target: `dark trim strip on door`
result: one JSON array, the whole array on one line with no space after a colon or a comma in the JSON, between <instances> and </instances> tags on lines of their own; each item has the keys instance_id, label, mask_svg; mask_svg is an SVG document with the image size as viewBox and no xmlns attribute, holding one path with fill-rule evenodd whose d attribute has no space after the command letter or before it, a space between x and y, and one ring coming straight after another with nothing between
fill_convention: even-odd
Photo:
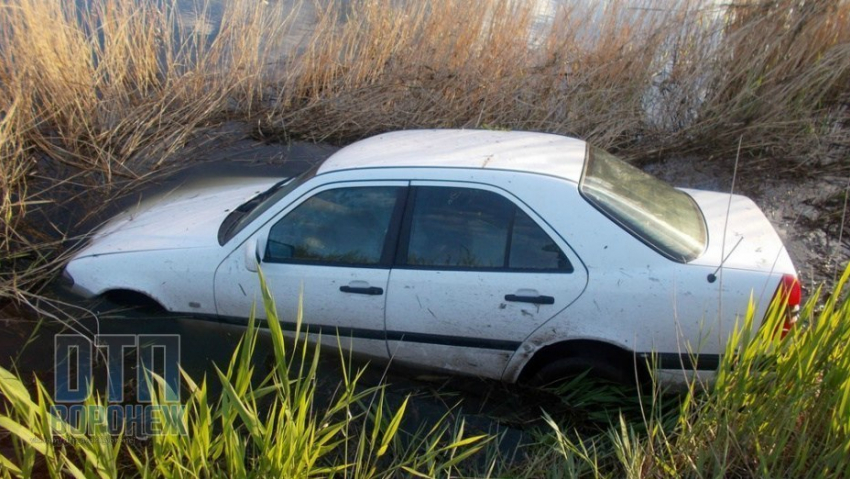
<instances>
[{"instance_id":1,"label":"dark trim strip on door","mask_svg":"<svg viewBox=\"0 0 850 479\"><path fill-rule=\"evenodd\" d=\"M364 339L384 340L443 345L449 346L499 350L514 351L519 348L522 342L516 341L442 335L423 333L414 333L402 331L388 331L360 328L342 327L338 326L301 323L301 331L313 334L325 334ZM245 318L216 316L212 315L209 319L213 319L231 324L244 325L248 323ZM293 322L280 321L280 328L285 331L295 331L297 325ZM266 320L257 320L257 327L268 328Z\"/></svg>"},{"instance_id":2,"label":"dark trim strip on door","mask_svg":"<svg viewBox=\"0 0 850 479\"><path fill-rule=\"evenodd\" d=\"M320 334L361 339L396 341L484 349L508 351L516 351L522 343L517 341L431 334L427 333L415 333L400 331L388 331L360 328L343 327L328 325L301 323L301 331L312 334ZM670 369L675 370L688 369L706 371L716 370L720 363L722 356L717 354L663 353L639 352L635 356L642 360L654 361L655 366L660 369ZM209 315L203 316L191 316L192 318L212 320L238 325L247 325L247 319L238 317ZM280 328L285 331L295 331L297 326L295 322L280 321ZM268 328L266 320L257 320L257 327Z\"/></svg>"},{"instance_id":3,"label":"dark trim strip on door","mask_svg":"<svg viewBox=\"0 0 850 479\"><path fill-rule=\"evenodd\" d=\"M451 346L510 351L514 351L519 348L521 342L506 340L489 339L469 337L448 336L423 333L416 333L396 331L387 331L387 340L396 341L431 344Z\"/></svg>"}]
</instances>

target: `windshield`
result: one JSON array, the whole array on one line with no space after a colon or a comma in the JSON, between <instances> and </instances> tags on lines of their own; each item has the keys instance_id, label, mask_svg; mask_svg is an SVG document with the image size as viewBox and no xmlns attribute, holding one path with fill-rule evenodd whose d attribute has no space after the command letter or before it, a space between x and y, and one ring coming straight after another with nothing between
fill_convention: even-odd
<instances>
[{"instance_id":1,"label":"windshield","mask_svg":"<svg viewBox=\"0 0 850 479\"><path fill-rule=\"evenodd\" d=\"M686 262L696 258L705 250L707 238L704 219L697 205L689 195L650 175L626 163L613 155L595 147L589 147L583 176L579 186L582 194L588 201L640 239L666 256L677 261Z\"/></svg>"},{"instance_id":2,"label":"windshield","mask_svg":"<svg viewBox=\"0 0 850 479\"><path fill-rule=\"evenodd\" d=\"M219 229L218 238L219 244L223 245L242 230L246 226L293 190L315 175L318 169L318 164L309 170L294 178L285 179L275 184L270 188L247 201L232 211L225 219Z\"/></svg>"}]
</instances>

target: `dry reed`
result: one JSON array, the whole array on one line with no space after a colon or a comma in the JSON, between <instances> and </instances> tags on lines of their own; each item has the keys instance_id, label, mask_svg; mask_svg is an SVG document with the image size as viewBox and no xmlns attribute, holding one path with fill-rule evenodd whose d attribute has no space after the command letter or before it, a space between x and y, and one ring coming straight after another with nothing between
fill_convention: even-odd
<instances>
[{"instance_id":1,"label":"dry reed","mask_svg":"<svg viewBox=\"0 0 850 479\"><path fill-rule=\"evenodd\" d=\"M214 35L186 20L174 0L91 0L83 10L74 2L4 0L0 6L0 206L3 285L36 262L55 257L53 250L35 253L38 242L63 240L63 232L27 213L56 200L57 185L71 185L80 192L108 190L112 185L129 183L171 166L184 164L193 156L184 148L198 132L227 120L252 122L263 137L344 143L387 130L440 127L526 129L574 135L637 158L696 151L721 157L737 146L739 137L746 152L774 157L777 167L790 168L805 163L846 169L850 118L850 2L843 0L754 0L722 6L708 0L612 0L600 6L568 1L542 17L536 2L505 0L419 2L384 0L357 0L323 5L243 0L227 2L222 18L209 26ZM209 24L208 5L201 1L194 19ZM303 38L294 35L305 23L314 25ZM16 282L14 289L0 288L0 297L28 283Z\"/></svg>"}]
</instances>

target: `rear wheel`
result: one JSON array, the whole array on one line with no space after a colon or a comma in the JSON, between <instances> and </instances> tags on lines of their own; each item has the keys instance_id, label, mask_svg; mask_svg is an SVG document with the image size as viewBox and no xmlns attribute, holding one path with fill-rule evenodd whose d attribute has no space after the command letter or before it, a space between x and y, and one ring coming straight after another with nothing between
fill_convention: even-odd
<instances>
[{"instance_id":1,"label":"rear wheel","mask_svg":"<svg viewBox=\"0 0 850 479\"><path fill-rule=\"evenodd\" d=\"M538 387L555 386L582 375L592 380L607 382L625 385L634 384L634 374L630 371L626 371L618 365L596 358L568 357L555 360L543 366L530 377L527 382L531 386Z\"/></svg>"}]
</instances>

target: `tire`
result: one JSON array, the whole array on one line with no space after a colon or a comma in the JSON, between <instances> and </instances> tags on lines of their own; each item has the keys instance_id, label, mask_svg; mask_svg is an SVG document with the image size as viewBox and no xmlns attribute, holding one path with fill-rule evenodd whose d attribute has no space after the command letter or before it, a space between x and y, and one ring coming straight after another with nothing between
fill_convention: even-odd
<instances>
[{"instance_id":1,"label":"tire","mask_svg":"<svg viewBox=\"0 0 850 479\"><path fill-rule=\"evenodd\" d=\"M633 374L623 368L609 362L593 358L567 357L555 361L545 365L535 372L528 381L529 385L535 387L543 387L556 385L574 378L586 373L588 379L625 385L634 384Z\"/></svg>"}]
</instances>

